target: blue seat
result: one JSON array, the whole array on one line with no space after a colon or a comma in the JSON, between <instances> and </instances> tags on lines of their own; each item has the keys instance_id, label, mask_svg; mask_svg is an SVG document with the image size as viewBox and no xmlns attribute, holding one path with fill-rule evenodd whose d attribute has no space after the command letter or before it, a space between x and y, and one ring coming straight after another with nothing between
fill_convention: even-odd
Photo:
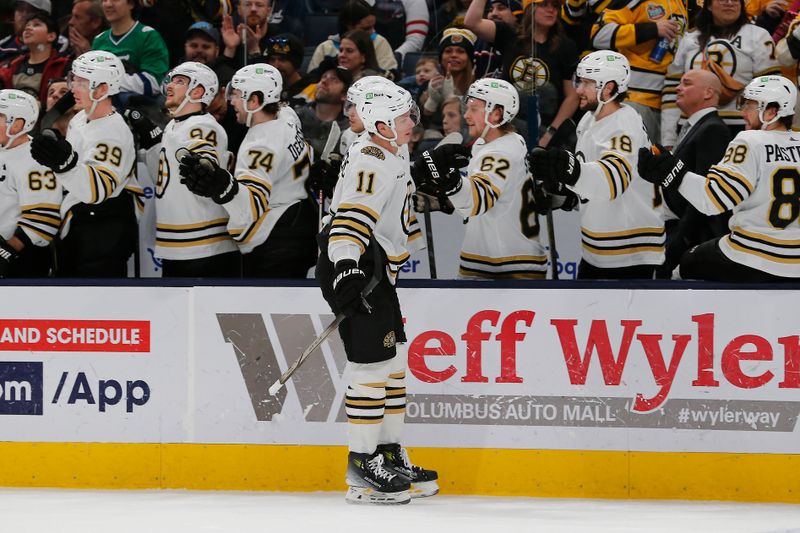
<instances>
[{"instance_id":1,"label":"blue seat","mask_svg":"<svg viewBox=\"0 0 800 533\"><path fill-rule=\"evenodd\" d=\"M310 14L306 16L305 46L315 46L326 40L330 35L338 33L338 17L331 15Z\"/></svg>"},{"instance_id":2,"label":"blue seat","mask_svg":"<svg viewBox=\"0 0 800 533\"><path fill-rule=\"evenodd\" d=\"M344 1L341 0L305 0L308 13L317 14L337 14Z\"/></svg>"}]
</instances>

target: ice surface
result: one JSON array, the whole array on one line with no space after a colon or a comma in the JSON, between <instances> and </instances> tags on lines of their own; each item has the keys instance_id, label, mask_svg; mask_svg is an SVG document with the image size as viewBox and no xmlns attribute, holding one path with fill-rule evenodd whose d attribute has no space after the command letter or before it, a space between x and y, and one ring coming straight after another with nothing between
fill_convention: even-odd
<instances>
[{"instance_id":1,"label":"ice surface","mask_svg":"<svg viewBox=\"0 0 800 533\"><path fill-rule=\"evenodd\" d=\"M409 505L388 507L347 505L341 493L206 492L165 490L116 491L42 489L0 489L0 531L11 533L94 533L194 533L217 532L234 533L375 532L430 533L601 532L605 533L648 532L800 533L800 505L752 504L725 502L680 502L478 497L440 495L422 500L414 500Z\"/></svg>"}]
</instances>

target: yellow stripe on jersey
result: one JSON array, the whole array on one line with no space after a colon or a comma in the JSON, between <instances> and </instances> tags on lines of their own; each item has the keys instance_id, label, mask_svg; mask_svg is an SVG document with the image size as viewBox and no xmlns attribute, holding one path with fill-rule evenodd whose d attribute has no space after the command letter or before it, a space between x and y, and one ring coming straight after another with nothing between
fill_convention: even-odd
<instances>
[{"instance_id":1,"label":"yellow stripe on jersey","mask_svg":"<svg viewBox=\"0 0 800 533\"><path fill-rule=\"evenodd\" d=\"M400 266L407 261L410 256L410 252L406 252L398 256L389 256L387 257L389 261L392 265L396 265Z\"/></svg>"},{"instance_id":2,"label":"yellow stripe on jersey","mask_svg":"<svg viewBox=\"0 0 800 533\"><path fill-rule=\"evenodd\" d=\"M775 262L787 264L800 264L800 256L793 258L771 254L762 250L748 247L743 243L739 243L733 240L731 235L727 235L726 238L729 245L734 249L738 251L752 255Z\"/></svg>"},{"instance_id":3,"label":"yellow stripe on jersey","mask_svg":"<svg viewBox=\"0 0 800 533\"><path fill-rule=\"evenodd\" d=\"M207 229L216 226L223 226L227 224L228 220L227 218L221 218L203 222L188 224L163 224L161 223L157 224L157 230L163 230L167 231L172 230L194 230Z\"/></svg>"},{"instance_id":4,"label":"yellow stripe on jersey","mask_svg":"<svg viewBox=\"0 0 800 533\"><path fill-rule=\"evenodd\" d=\"M581 232L588 237L599 240L606 238L625 237L647 237L660 236L664 235L665 231L664 227L651 227L639 228L628 230L624 230L612 232L593 232L581 226Z\"/></svg>"},{"instance_id":5,"label":"yellow stripe on jersey","mask_svg":"<svg viewBox=\"0 0 800 533\"><path fill-rule=\"evenodd\" d=\"M337 213L344 211L353 211L361 213L367 216L375 222L377 223L380 217L380 215L372 209L362 204L349 204L341 203L338 208Z\"/></svg>"},{"instance_id":6,"label":"yellow stripe on jersey","mask_svg":"<svg viewBox=\"0 0 800 533\"><path fill-rule=\"evenodd\" d=\"M180 241L168 241L156 237L156 245L163 247L178 248L196 246L204 245L229 240L231 236L227 234L203 238L191 239L187 239Z\"/></svg>"},{"instance_id":7,"label":"yellow stripe on jersey","mask_svg":"<svg viewBox=\"0 0 800 533\"><path fill-rule=\"evenodd\" d=\"M763 240L774 246L792 248L796 248L800 247L800 240L793 240L779 239L760 233L751 232L740 227L734 227L732 231L746 237L757 240Z\"/></svg>"},{"instance_id":8,"label":"yellow stripe on jersey","mask_svg":"<svg viewBox=\"0 0 800 533\"><path fill-rule=\"evenodd\" d=\"M518 255L513 256L495 257L484 256L461 251L460 257L465 260L488 263L495 265L510 264L523 262L530 263L537 263L546 262L547 260L546 256Z\"/></svg>"},{"instance_id":9,"label":"yellow stripe on jersey","mask_svg":"<svg viewBox=\"0 0 800 533\"><path fill-rule=\"evenodd\" d=\"M616 183L612 175L610 170L605 162L598 160L597 162L600 167L603 171L605 175L609 185L610 197L613 201L618 195Z\"/></svg>"},{"instance_id":10,"label":"yellow stripe on jersey","mask_svg":"<svg viewBox=\"0 0 800 533\"><path fill-rule=\"evenodd\" d=\"M663 244L652 244L634 245L629 247L612 249L600 248L583 241L582 246L590 252L597 255L624 255L645 252L663 252L664 248Z\"/></svg>"},{"instance_id":11,"label":"yellow stripe on jersey","mask_svg":"<svg viewBox=\"0 0 800 533\"><path fill-rule=\"evenodd\" d=\"M361 253L363 254L366 248L362 242L358 239L352 236L348 235L330 235L329 242L345 241L344 240L355 243L359 248Z\"/></svg>"},{"instance_id":12,"label":"yellow stripe on jersey","mask_svg":"<svg viewBox=\"0 0 800 533\"><path fill-rule=\"evenodd\" d=\"M332 228L346 227L353 230L368 241L371 235L371 229L364 224L352 219L348 219L338 216L331 223Z\"/></svg>"},{"instance_id":13,"label":"yellow stripe on jersey","mask_svg":"<svg viewBox=\"0 0 800 533\"><path fill-rule=\"evenodd\" d=\"M709 188L713 188L715 184L718 189L725 195L731 204L730 208L737 205L745 199L741 194L722 178L711 170L706 177L709 181Z\"/></svg>"}]
</instances>

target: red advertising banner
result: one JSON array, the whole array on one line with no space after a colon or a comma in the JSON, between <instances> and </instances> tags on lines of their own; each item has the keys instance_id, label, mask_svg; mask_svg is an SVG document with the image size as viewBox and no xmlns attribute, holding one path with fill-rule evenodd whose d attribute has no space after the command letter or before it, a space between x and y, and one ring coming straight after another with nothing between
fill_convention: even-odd
<instances>
[{"instance_id":1,"label":"red advertising banner","mask_svg":"<svg viewBox=\"0 0 800 533\"><path fill-rule=\"evenodd\" d=\"M38 319L0 319L0 351L76 352L120 352L131 353L150 352L150 321L128 320L60 320Z\"/></svg>"}]
</instances>

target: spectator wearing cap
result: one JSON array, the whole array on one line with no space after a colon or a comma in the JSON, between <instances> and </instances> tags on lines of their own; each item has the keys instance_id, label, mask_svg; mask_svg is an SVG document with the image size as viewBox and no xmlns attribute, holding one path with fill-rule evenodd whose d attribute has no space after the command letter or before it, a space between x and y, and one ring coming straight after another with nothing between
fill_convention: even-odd
<instances>
[{"instance_id":1,"label":"spectator wearing cap","mask_svg":"<svg viewBox=\"0 0 800 533\"><path fill-rule=\"evenodd\" d=\"M70 63L70 59L60 55L52 48L58 36L56 23L52 18L45 14L38 12L28 17L23 34L23 42L29 51L11 61L8 67L0 69L0 81L4 89L16 89L25 91L37 98L42 105L46 102L49 79L64 77Z\"/></svg>"},{"instance_id":2,"label":"spectator wearing cap","mask_svg":"<svg viewBox=\"0 0 800 533\"><path fill-rule=\"evenodd\" d=\"M72 54L76 57L90 50L94 38L106 29L105 21L100 0L75 0L72 6L71 13L68 24L68 37Z\"/></svg>"},{"instance_id":3,"label":"spectator wearing cap","mask_svg":"<svg viewBox=\"0 0 800 533\"><path fill-rule=\"evenodd\" d=\"M313 80L301 72L304 53L303 45L299 38L291 34L282 34L268 40L266 54L266 62L274 67L281 73L283 85L281 100L288 102L292 107L303 105L313 100L314 89Z\"/></svg>"},{"instance_id":4,"label":"spectator wearing cap","mask_svg":"<svg viewBox=\"0 0 800 533\"><path fill-rule=\"evenodd\" d=\"M478 38L475 48L475 68L476 78L490 77L495 78L502 78L503 57L500 51L491 43L487 43ZM488 11L485 18L491 21L504 23L517 31L523 11L521 0L490 0L488 4Z\"/></svg>"},{"instance_id":5,"label":"spectator wearing cap","mask_svg":"<svg viewBox=\"0 0 800 533\"><path fill-rule=\"evenodd\" d=\"M184 47L184 61L193 61L207 65L213 66L219 56L220 46L220 32L208 22L202 21L193 24L188 28L185 36Z\"/></svg>"},{"instance_id":6,"label":"spectator wearing cap","mask_svg":"<svg viewBox=\"0 0 800 533\"><path fill-rule=\"evenodd\" d=\"M463 28L450 28L445 31L439 44L439 64L440 72L429 81L428 88L420 98L426 115L438 115L442 103L451 96L464 96L475 79L473 71L474 47L476 36L473 32Z\"/></svg>"},{"instance_id":7,"label":"spectator wearing cap","mask_svg":"<svg viewBox=\"0 0 800 533\"><path fill-rule=\"evenodd\" d=\"M561 0L538 0L528 3L524 10L521 23L516 30L505 22L483 18L486 0L473 0L464 23L476 32L479 38L494 45L501 53L503 58L503 78L512 83L520 95L520 111L514 124L523 134L528 133L528 108L529 96L536 94L538 98L539 114L541 121L538 131L532 131L529 136L530 142L542 146L570 145L574 140L575 124L571 119L578 107L579 99L572 82L572 77L578 62L578 51L574 42L565 35L559 20Z\"/></svg>"},{"instance_id":8,"label":"spectator wearing cap","mask_svg":"<svg viewBox=\"0 0 800 533\"><path fill-rule=\"evenodd\" d=\"M0 40L0 65L7 66L10 61L23 53L27 52L27 47L23 44L22 35L29 16L36 14L51 15L52 11L51 0L19 0L14 3L14 33ZM66 54L70 43L65 37L59 36L54 48L61 54Z\"/></svg>"},{"instance_id":9,"label":"spectator wearing cap","mask_svg":"<svg viewBox=\"0 0 800 533\"><path fill-rule=\"evenodd\" d=\"M322 153L334 121L338 123L340 132L348 128L349 122L343 112L348 90L353 81L353 77L349 71L338 66L335 59L328 57L316 71L319 76L314 95L314 102L295 108L301 123L303 133L308 143L312 146L316 158L318 159Z\"/></svg>"},{"instance_id":10,"label":"spectator wearing cap","mask_svg":"<svg viewBox=\"0 0 800 533\"><path fill-rule=\"evenodd\" d=\"M385 72L392 71L398 68L398 63L389 41L375 31L376 18L372 7L365 0L349 0L342 8L338 16L339 34L329 36L328 40L321 43L316 47L308 66L309 71L316 69L325 57L335 57L340 54L342 42L346 35L355 31L365 32L373 47L373 53L377 62L377 70Z\"/></svg>"}]
</instances>

